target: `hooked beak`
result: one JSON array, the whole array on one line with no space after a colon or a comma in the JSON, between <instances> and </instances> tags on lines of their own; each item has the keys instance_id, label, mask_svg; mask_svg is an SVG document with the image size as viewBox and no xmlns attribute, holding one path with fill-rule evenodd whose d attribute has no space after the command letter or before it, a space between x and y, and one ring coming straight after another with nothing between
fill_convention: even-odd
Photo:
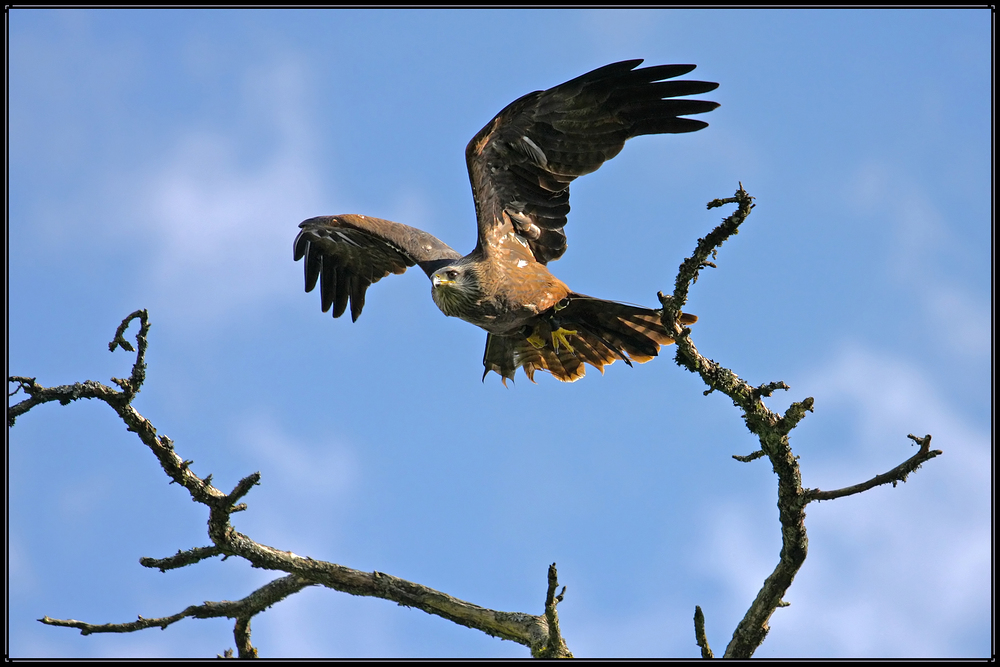
<instances>
[{"instance_id":1,"label":"hooked beak","mask_svg":"<svg viewBox=\"0 0 1000 667\"><path fill-rule=\"evenodd\" d=\"M432 283L434 287L438 287L442 285L446 285L455 284L455 281L445 277L440 274L435 274L432 279Z\"/></svg>"}]
</instances>

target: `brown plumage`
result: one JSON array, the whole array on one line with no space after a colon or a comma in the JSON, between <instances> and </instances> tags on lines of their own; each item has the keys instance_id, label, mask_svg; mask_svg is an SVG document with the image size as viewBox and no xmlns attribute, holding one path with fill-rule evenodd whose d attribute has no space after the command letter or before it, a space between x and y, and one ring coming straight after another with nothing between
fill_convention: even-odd
<instances>
[{"instance_id":1,"label":"brown plumage","mask_svg":"<svg viewBox=\"0 0 1000 667\"><path fill-rule=\"evenodd\" d=\"M361 314L367 288L382 278L418 263L432 281L432 299L446 315L463 319L488 331L483 376L495 370L505 382L521 366L530 380L540 368L565 382L582 378L586 362L600 370L616 360L644 362L657 355L659 347L673 342L660 320L662 312L576 294L548 271L546 264L566 252L564 228L569 207L569 184L578 176L592 172L619 153L627 139L645 134L682 133L699 130L708 124L681 116L708 112L719 106L713 102L675 98L712 91L719 84L697 81L666 81L694 70L694 65L667 65L636 69L641 59L608 65L548 90L531 93L511 103L471 140L465 152L479 221L477 247L464 257L428 233L398 223L357 215L319 217L304 221L294 244L294 259L305 258L306 292L320 284L323 309L338 317L350 306L353 320ZM681 315L683 325L695 322L695 315Z\"/></svg>"}]
</instances>

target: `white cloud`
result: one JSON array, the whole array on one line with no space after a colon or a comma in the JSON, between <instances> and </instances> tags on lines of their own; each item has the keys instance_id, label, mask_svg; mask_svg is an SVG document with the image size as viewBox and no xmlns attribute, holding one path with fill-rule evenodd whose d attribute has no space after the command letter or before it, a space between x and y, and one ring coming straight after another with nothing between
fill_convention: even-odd
<instances>
[{"instance_id":1,"label":"white cloud","mask_svg":"<svg viewBox=\"0 0 1000 667\"><path fill-rule=\"evenodd\" d=\"M798 440L799 448L835 447L844 454L842 463L828 465L837 455L824 451L825 480L838 479L836 486L858 483L910 457L916 450L904 438L907 433L934 435L932 445L945 453L924 465L903 485L879 487L860 495L810 506L806 525L810 532L810 555L790 592L793 614L782 615L781 634L789 643L785 655L820 645L814 638L828 638L835 654L862 656L972 656L989 647L970 645L966 641L989 611L990 553L990 437L961 416L949 403L946 396L914 366L887 353L880 354L857 346L845 349L806 379L795 383L817 398L817 410L833 410L852 419L852 426L837 436L814 432ZM815 478L805 463L803 476ZM796 638L809 636L811 644Z\"/></svg>"},{"instance_id":2,"label":"white cloud","mask_svg":"<svg viewBox=\"0 0 1000 667\"><path fill-rule=\"evenodd\" d=\"M958 283L952 274L955 258L967 256L969 239L962 237L961 225L948 216L962 215L957 211L944 212L920 187L916 178L908 178L907 169L878 161L869 161L859 166L847 187L847 195L861 214L890 221L893 231L887 263L895 281L913 293L925 311L928 320L945 326L951 338L944 351L957 353L966 358L986 359L991 352L989 306L979 285Z\"/></svg>"},{"instance_id":3,"label":"white cloud","mask_svg":"<svg viewBox=\"0 0 1000 667\"><path fill-rule=\"evenodd\" d=\"M296 499L318 502L341 498L351 490L357 482L360 472L360 464L350 448L332 437L320 443L308 443L289 435L270 419L265 416L257 415L248 418L238 426L239 441L246 445L245 454L261 468L269 471L279 482L293 480L282 493L291 493Z\"/></svg>"},{"instance_id":4,"label":"white cloud","mask_svg":"<svg viewBox=\"0 0 1000 667\"><path fill-rule=\"evenodd\" d=\"M799 381L798 386L807 387L809 392L826 403L849 406L857 417L861 443L882 446L910 433L920 436L930 432L934 437L931 446L947 448L949 459L961 463L964 487L970 474L977 484L989 483L989 437L970 424L949 405L945 394L915 366L889 352L876 352L857 345L844 347L829 363L815 370L809 378Z\"/></svg>"},{"instance_id":5,"label":"white cloud","mask_svg":"<svg viewBox=\"0 0 1000 667\"><path fill-rule=\"evenodd\" d=\"M252 128L266 127L276 138L272 152L257 164L241 158L241 148L253 142L237 120L233 128L189 129L178 141L163 167L153 168L138 190L133 207L144 212L147 227L154 235L154 280L165 302L196 320L223 315L253 302L283 294L285 285L279 277L288 271L296 222L309 216L303 212L318 210L322 189L310 146L310 127L303 70L294 63L286 60L259 72L248 72L245 91L248 116L260 118Z\"/></svg>"},{"instance_id":6,"label":"white cloud","mask_svg":"<svg viewBox=\"0 0 1000 667\"><path fill-rule=\"evenodd\" d=\"M939 323L948 335L948 349L955 351L968 358L984 360L989 359L992 352L991 339L992 328L989 305L973 296L961 287L942 280L924 288L922 303L925 307L932 322Z\"/></svg>"}]
</instances>

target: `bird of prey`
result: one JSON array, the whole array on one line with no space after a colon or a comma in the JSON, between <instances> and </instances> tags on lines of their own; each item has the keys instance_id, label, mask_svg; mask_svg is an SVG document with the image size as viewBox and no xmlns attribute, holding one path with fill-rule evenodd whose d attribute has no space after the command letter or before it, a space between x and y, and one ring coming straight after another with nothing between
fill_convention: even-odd
<instances>
[{"instance_id":1,"label":"bird of prey","mask_svg":"<svg viewBox=\"0 0 1000 667\"><path fill-rule=\"evenodd\" d=\"M302 222L294 244L294 260L304 259L305 289L309 293L319 281L323 311L339 318L349 306L355 322L362 312L368 287L391 273L400 274L416 263L431 280L433 300L445 315L461 318L487 331L483 379L492 370L506 383L520 366L531 381L537 369L547 370L558 380L569 382L584 376L584 362L600 369L618 359L643 363L657 355L660 346L674 343L661 321L662 311L577 294L550 272L546 264L561 257L566 248L565 226L569 209L569 184L579 176L593 172L621 151L626 140L640 135L693 132L708 126L706 122L681 117L708 112L719 106L714 102L681 98L713 91L718 83L674 79L695 70L695 65L662 65L637 69L642 59L609 64L547 90L529 93L507 106L471 140L465 151L478 222L478 243L470 254L463 256L429 233L400 223L356 214L316 217ZM690 325L698 318L684 313L679 322ZM620 233L609 225L609 234Z\"/></svg>"}]
</instances>

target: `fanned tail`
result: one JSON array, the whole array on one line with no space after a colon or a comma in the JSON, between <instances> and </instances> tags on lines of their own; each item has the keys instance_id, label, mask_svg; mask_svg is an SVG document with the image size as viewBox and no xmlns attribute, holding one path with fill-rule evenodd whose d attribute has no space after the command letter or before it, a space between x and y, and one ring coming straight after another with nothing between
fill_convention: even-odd
<instances>
[{"instance_id":1,"label":"fanned tail","mask_svg":"<svg viewBox=\"0 0 1000 667\"><path fill-rule=\"evenodd\" d=\"M503 336L488 334L484 357L484 378L491 371L498 373L505 385L507 379L513 379L517 368L521 367L532 382L536 370L547 370L560 381L573 382L584 376L586 362L604 373L603 367L620 359L630 366L632 361L644 363L657 356L660 346L675 342L661 323L661 311L572 293L558 305L542 314L534 325L515 335ZM680 322L685 325L695 323L698 317L681 313Z\"/></svg>"}]
</instances>

